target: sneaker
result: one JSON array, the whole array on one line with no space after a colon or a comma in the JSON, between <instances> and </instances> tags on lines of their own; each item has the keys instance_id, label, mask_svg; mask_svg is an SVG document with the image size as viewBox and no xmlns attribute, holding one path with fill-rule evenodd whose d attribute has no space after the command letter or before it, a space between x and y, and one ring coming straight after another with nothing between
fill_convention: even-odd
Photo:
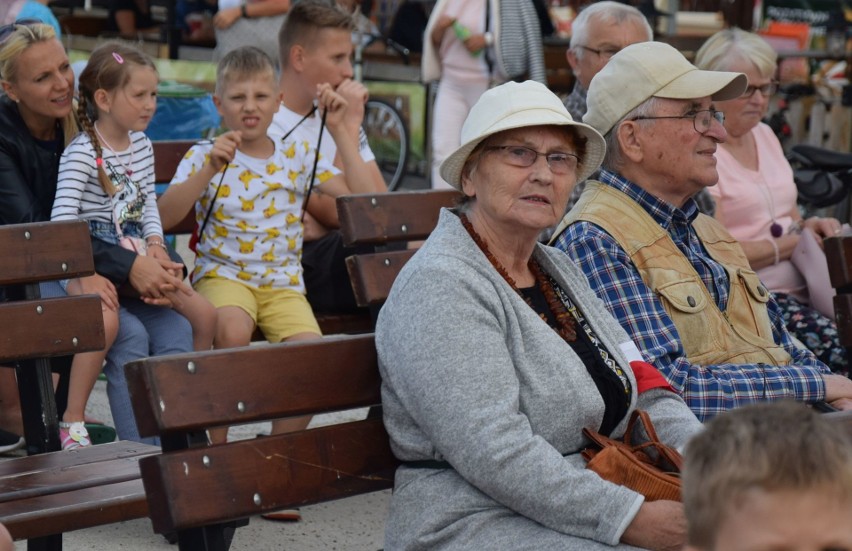
<instances>
[{"instance_id":1,"label":"sneaker","mask_svg":"<svg viewBox=\"0 0 852 551\"><path fill-rule=\"evenodd\" d=\"M63 450L71 450L92 445L84 423L81 421L68 423L64 422L59 422L61 446Z\"/></svg>"},{"instance_id":2,"label":"sneaker","mask_svg":"<svg viewBox=\"0 0 852 551\"><path fill-rule=\"evenodd\" d=\"M16 450L24 446L25 442L24 438L16 434L0 429L0 453L5 453Z\"/></svg>"}]
</instances>

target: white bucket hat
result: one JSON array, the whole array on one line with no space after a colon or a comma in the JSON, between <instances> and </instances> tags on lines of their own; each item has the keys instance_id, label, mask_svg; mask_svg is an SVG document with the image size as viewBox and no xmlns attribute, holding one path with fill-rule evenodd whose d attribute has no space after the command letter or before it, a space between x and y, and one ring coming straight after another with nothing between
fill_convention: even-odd
<instances>
[{"instance_id":1,"label":"white bucket hat","mask_svg":"<svg viewBox=\"0 0 852 551\"><path fill-rule=\"evenodd\" d=\"M586 139L585 152L578 166L577 181L585 180L598 168L604 157L605 143L601 135L589 125L574 121L560 99L541 83L534 81L508 82L485 92L471 109L461 130L461 146L442 162L440 169L441 176L456 189L461 190L461 171L469 155L480 142L492 135L506 130L543 125L572 126Z\"/></svg>"},{"instance_id":2,"label":"white bucket hat","mask_svg":"<svg viewBox=\"0 0 852 551\"><path fill-rule=\"evenodd\" d=\"M678 50L667 44L659 42L646 42L630 45L615 54L599 73L594 76L590 84L587 99L587 112L582 120L605 135L620 120L638 106L651 97L674 99L695 99L709 96L714 100L728 100L741 96L747 85L747 77L741 73L700 70L689 62Z\"/></svg>"}]
</instances>

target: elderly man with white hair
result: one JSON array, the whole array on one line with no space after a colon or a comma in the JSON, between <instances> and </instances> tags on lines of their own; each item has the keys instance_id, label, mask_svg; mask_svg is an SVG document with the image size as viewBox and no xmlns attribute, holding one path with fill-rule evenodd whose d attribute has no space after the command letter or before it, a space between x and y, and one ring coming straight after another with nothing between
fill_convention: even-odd
<instances>
[{"instance_id":1,"label":"elderly man with white hair","mask_svg":"<svg viewBox=\"0 0 852 551\"><path fill-rule=\"evenodd\" d=\"M833 374L807 350L796 347L786 330L777 304L752 269L738 242L715 219L699 213L693 195L717 182L716 149L727 138L723 113L713 103L739 97L748 84L742 73L698 70L673 47L652 41L623 48L591 82L584 121L604 135L608 147L598 182L591 182L556 231L555 246L567 252L585 272L591 286L638 345L646 360L655 365L701 420L709 419L722 411L752 402L791 399L803 402L826 401L841 409L852 409L852 380Z\"/></svg>"}]
</instances>

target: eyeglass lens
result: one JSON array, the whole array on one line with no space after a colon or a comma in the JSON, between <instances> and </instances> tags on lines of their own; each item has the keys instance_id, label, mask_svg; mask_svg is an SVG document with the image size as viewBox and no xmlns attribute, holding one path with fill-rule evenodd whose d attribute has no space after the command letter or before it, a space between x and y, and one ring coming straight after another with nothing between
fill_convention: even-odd
<instances>
[{"instance_id":1,"label":"eyeglass lens","mask_svg":"<svg viewBox=\"0 0 852 551\"><path fill-rule=\"evenodd\" d=\"M510 164L520 167L531 167L539 156L544 156L550 169L554 174L563 175L568 173L576 169L578 162L578 158L575 154L557 152L545 153L540 153L527 147L519 146L495 146L490 149L500 150L503 154L504 159Z\"/></svg>"},{"instance_id":2,"label":"eyeglass lens","mask_svg":"<svg viewBox=\"0 0 852 551\"><path fill-rule=\"evenodd\" d=\"M696 131L703 134L710 130L713 118L722 125L724 125L725 117L723 112L714 110L702 110L695 113L693 120L694 127Z\"/></svg>"},{"instance_id":3,"label":"eyeglass lens","mask_svg":"<svg viewBox=\"0 0 852 551\"><path fill-rule=\"evenodd\" d=\"M763 96L766 97L772 96L777 90L777 84L773 82L760 86L748 85L742 96L748 98L752 97L756 90Z\"/></svg>"}]
</instances>

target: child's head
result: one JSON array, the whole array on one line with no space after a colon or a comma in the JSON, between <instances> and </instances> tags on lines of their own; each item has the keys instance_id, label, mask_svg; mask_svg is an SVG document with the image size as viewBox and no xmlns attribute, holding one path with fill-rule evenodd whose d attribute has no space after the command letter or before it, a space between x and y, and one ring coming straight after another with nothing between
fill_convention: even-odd
<instances>
[{"instance_id":1,"label":"child's head","mask_svg":"<svg viewBox=\"0 0 852 551\"><path fill-rule=\"evenodd\" d=\"M829 421L805 406L791 401L749 406L733 410L719 416L707 424L706 429L687 444L682 478L684 504L688 525L688 549L706 551L745 551L769 549L786 549L799 551L852 550L852 444L844 426Z\"/></svg>"},{"instance_id":2,"label":"child's head","mask_svg":"<svg viewBox=\"0 0 852 551\"><path fill-rule=\"evenodd\" d=\"M280 100L273 62L262 50L252 46L244 46L228 52L220 61L217 67L217 77L214 101L223 119L224 126L231 130L241 130L243 143L263 138L279 105Z\"/></svg>"},{"instance_id":3,"label":"child's head","mask_svg":"<svg viewBox=\"0 0 852 551\"><path fill-rule=\"evenodd\" d=\"M108 193L113 194L114 190L102 163L102 148L107 144L101 143L100 136L131 131L144 131L156 110L156 96L158 79L156 69L150 57L133 47L117 42L107 42L94 50L79 78L78 87L78 117L84 130L89 135L97 156L101 184Z\"/></svg>"},{"instance_id":4,"label":"child's head","mask_svg":"<svg viewBox=\"0 0 852 551\"><path fill-rule=\"evenodd\" d=\"M352 78L353 72L351 63L352 43L351 33L354 27L353 15L319 0L303 0L294 4L279 32L279 48L282 71L298 73L312 90L320 83L328 83L335 87L346 78Z\"/></svg>"}]
</instances>

